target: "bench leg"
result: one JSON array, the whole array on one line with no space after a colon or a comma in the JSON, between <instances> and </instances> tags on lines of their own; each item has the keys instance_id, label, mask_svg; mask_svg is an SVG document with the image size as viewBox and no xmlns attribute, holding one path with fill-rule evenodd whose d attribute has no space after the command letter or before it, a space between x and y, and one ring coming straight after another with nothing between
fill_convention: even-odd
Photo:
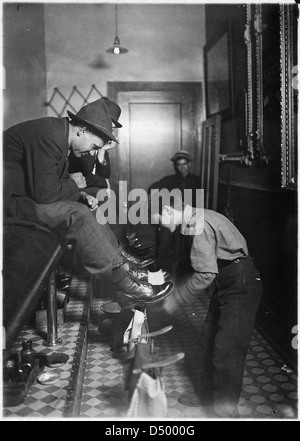
<instances>
[{"instance_id":1,"label":"bench leg","mask_svg":"<svg viewBox=\"0 0 300 441\"><path fill-rule=\"evenodd\" d=\"M47 339L44 343L45 346L54 346L62 344L62 340L58 338L57 321L57 299L56 276L56 270L53 270L51 274L47 283L47 289L46 287L47 295Z\"/></svg>"}]
</instances>

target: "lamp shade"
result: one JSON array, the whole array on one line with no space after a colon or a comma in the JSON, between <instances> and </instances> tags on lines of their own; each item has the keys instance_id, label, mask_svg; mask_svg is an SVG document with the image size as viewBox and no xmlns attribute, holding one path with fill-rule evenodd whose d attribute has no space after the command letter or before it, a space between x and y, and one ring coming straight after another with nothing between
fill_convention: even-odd
<instances>
[{"instance_id":1,"label":"lamp shade","mask_svg":"<svg viewBox=\"0 0 300 441\"><path fill-rule=\"evenodd\" d=\"M106 50L106 53L117 54L115 55L127 53L130 51L127 48L123 47L120 45L120 41L118 37L119 36L116 36L114 42L114 46Z\"/></svg>"},{"instance_id":2,"label":"lamp shade","mask_svg":"<svg viewBox=\"0 0 300 441\"><path fill-rule=\"evenodd\" d=\"M127 53L130 51L127 48L123 47L120 45L120 41L118 35L118 24L117 9L117 5L115 5L115 27L116 29L114 43L113 47L108 48L106 51L106 53L114 54L117 55Z\"/></svg>"}]
</instances>

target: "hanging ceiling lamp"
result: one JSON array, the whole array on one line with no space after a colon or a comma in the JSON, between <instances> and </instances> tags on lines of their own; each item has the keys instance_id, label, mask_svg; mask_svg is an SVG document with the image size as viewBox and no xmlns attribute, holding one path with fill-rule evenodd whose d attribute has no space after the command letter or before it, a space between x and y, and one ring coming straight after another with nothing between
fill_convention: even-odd
<instances>
[{"instance_id":1,"label":"hanging ceiling lamp","mask_svg":"<svg viewBox=\"0 0 300 441\"><path fill-rule=\"evenodd\" d=\"M124 47L123 48L120 44L120 41L118 35L118 26L117 7L117 3L115 6L115 27L116 29L114 42L114 46L106 50L106 53L114 54L118 55L119 54L123 54L129 52L129 50Z\"/></svg>"}]
</instances>

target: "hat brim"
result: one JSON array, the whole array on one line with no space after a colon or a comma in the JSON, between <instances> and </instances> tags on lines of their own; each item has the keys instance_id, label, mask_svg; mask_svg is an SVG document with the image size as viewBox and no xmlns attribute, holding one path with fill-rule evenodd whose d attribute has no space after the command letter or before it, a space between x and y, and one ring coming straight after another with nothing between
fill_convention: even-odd
<instances>
[{"instance_id":1,"label":"hat brim","mask_svg":"<svg viewBox=\"0 0 300 441\"><path fill-rule=\"evenodd\" d=\"M121 124L117 121L113 119L112 120L112 121L117 128L119 128L123 127L122 124Z\"/></svg>"},{"instance_id":2,"label":"hat brim","mask_svg":"<svg viewBox=\"0 0 300 441\"><path fill-rule=\"evenodd\" d=\"M69 116L72 120L80 122L82 124L86 125L91 128L98 133L101 138L101 134L106 136L117 143L119 143L119 142L115 136L107 129L106 128L94 123L89 121L90 120L86 120L79 118L74 114L70 111L67 111L67 112Z\"/></svg>"},{"instance_id":3,"label":"hat brim","mask_svg":"<svg viewBox=\"0 0 300 441\"><path fill-rule=\"evenodd\" d=\"M184 155L179 155L174 158L171 159L171 160L174 164L177 160L181 159L185 159L189 161L190 163L191 161L191 160L190 156L185 155L183 154Z\"/></svg>"}]
</instances>

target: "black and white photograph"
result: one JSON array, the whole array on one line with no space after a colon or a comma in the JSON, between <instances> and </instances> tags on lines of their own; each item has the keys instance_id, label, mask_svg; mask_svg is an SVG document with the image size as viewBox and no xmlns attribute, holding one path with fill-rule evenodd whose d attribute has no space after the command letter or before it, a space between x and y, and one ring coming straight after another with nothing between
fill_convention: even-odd
<instances>
[{"instance_id":1,"label":"black and white photograph","mask_svg":"<svg viewBox=\"0 0 300 441\"><path fill-rule=\"evenodd\" d=\"M1 2L2 52L2 155L2 240L0 421L100 421L99 435L136 438L169 436L200 437L199 421L298 421L298 129L299 87L298 83L299 5L294 1L246 2L162 1L10 1Z\"/></svg>"}]
</instances>

